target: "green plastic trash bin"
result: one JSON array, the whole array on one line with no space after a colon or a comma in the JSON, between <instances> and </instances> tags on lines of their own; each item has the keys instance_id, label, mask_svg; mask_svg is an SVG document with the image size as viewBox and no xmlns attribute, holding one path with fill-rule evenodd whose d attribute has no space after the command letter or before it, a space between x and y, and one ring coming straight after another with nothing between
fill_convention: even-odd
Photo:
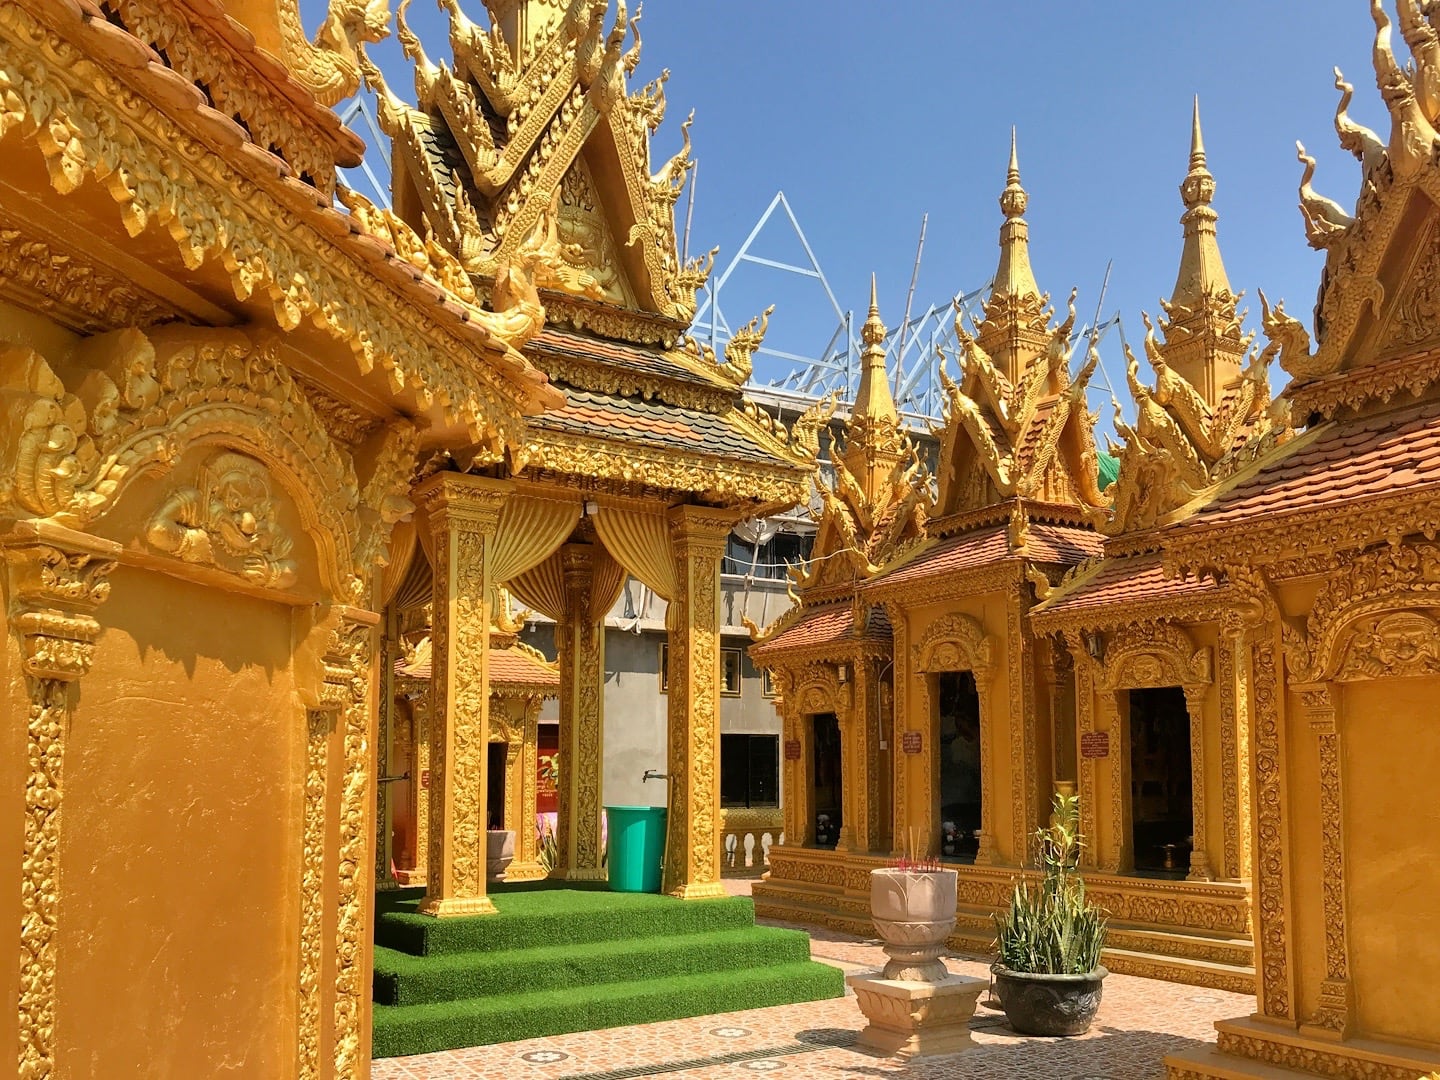
<instances>
[{"instance_id":1,"label":"green plastic trash bin","mask_svg":"<svg viewBox=\"0 0 1440 1080\"><path fill-rule=\"evenodd\" d=\"M607 854L609 887L612 891L654 893L660 892L662 864L665 842L667 808L663 807L637 806L607 806L608 837Z\"/></svg>"}]
</instances>

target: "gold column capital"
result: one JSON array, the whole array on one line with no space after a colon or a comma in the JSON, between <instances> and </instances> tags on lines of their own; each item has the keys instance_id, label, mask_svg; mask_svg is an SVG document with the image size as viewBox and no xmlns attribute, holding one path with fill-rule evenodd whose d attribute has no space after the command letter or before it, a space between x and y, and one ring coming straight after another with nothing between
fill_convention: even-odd
<instances>
[{"instance_id":1,"label":"gold column capital","mask_svg":"<svg viewBox=\"0 0 1440 1080\"><path fill-rule=\"evenodd\" d=\"M725 508L716 508L686 504L671 508L668 512L672 541L687 548L717 547L723 551L728 533L744 515L741 511Z\"/></svg>"},{"instance_id":2,"label":"gold column capital","mask_svg":"<svg viewBox=\"0 0 1440 1080\"><path fill-rule=\"evenodd\" d=\"M417 485L411 496L416 505L428 515L432 534L440 535L453 520L471 523L487 534L495 533L504 504L515 493L512 482L454 472L442 472L433 475Z\"/></svg>"}]
</instances>

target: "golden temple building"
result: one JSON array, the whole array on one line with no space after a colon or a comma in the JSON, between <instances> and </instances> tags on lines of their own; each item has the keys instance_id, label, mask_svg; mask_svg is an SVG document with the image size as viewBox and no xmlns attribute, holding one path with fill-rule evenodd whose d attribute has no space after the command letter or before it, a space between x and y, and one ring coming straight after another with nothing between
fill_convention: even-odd
<instances>
[{"instance_id":1,"label":"golden temple building","mask_svg":"<svg viewBox=\"0 0 1440 1080\"><path fill-rule=\"evenodd\" d=\"M983 951L1057 789L1080 792L1088 892L1109 911L1111 969L1256 994L1254 1015L1218 1022L1218 1044L1168 1059L1173 1080L1304 1075L1408 1079L1440 1069L1434 778L1440 765L1440 84L1440 9L1421 0L1372 1L1375 79L1391 128L1373 133L1348 115L1354 89L1337 74L1336 132L1362 169L1353 210L1319 194L1303 147L1300 201L1309 243L1327 254L1313 331L1262 294L1264 344L1251 342L1222 260L1198 107L1192 122L1178 279L1126 369L1131 400L1105 453L1086 402L1099 355L1035 281L1017 145L1000 196L999 263L980 321L964 325L933 462L903 427L885 366L885 327L872 289L860 387L848 414L821 400L787 427L743 397L767 316L736 332L720 357L687 334L714 257L688 258L673 219L693 165L687 121L679 153L653 163L650 142L665 116L664 77L636 88L639 13L586 0L486 0L487 26L450 0L443 57L382 0L334 0L312 40L294 0L3 0L0 24L0 579L7 632L0 654L0 923L8 940L0 1037L21 1080L90 1076L366 1078L370 1072L375 887L421 883L433 918L489 914L488 878L600 880L606 614L630 576L667 602L668 814L664 890L684 900L722 895L720 561L735 524L819 499L818 535L792 611L758 634L750 655L773 676L782 723L785 833L754 896L761 914L869 933L868 872L907 852L952 859L961 880L955 947ZM367 85L394 156L390 209L340 183L366 149L332 109ZM534 833L538 709L558 701L561 768L555 863L542 867ZM555 623L554 664L521 643L509 596ZM414 72L414 87L389 86L365 48L394 31Z\"/></svg>"},{"instance_id":2,"label":"golden temple building","mask_svg":"<svg viewBox=\"0 0 1440 1080\"><path fill-rule=\"evenodd\" d=\"M599 877L602 619L629 572L665 598L677 643L669 652L670 839L665 888L684 898L720 895L718 574L725 536L736 521L802 501L818 448L819 410L792 430L744 406L740 395L761 323L718 358L684 337L711 260L680 259L672 213L690 167L689 148L654 170L648 143L664 112L661 87L627 88L640 43L622 8L608 25L590 4L490 3L495 36L452 7L451 59L432 66L400 17L396 28L416 64L417 104L393 95L363 51L390 30L385 3L337 0L315 41L304 38L296 1L27 0L0 6L0 217L5 265L0 285L0 543L5 555L3 822L13 841L0 910L11 929L11 1009L0 1023L20 1076L368 1076L375 866L425 875L425 911L438 917L487 911L487 769L493 732L524 759L537 697L557 693L569 762L560 793L558 877ZM329 109L367 80L378 94L397 160L393 212L340 185L336 167L358 165L364 146ZM503 586L558 623L559 670L525 656L497 603ZM417 628L429 631L430 679L423 726L402 706L416 657L404 653ZM382 795L407 752L422 760L407 800ZM521 839L517 875L537 873L532 842ZM396 852L397 818L411 847Z\"/></svg>"}]
</instances>

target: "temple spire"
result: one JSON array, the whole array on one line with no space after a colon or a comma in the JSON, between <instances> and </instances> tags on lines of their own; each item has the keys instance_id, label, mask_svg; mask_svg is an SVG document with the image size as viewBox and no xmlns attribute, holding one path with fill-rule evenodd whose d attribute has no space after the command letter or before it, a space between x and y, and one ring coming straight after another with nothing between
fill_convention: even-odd
<instances>
[{"instance_id":1,"label":"temple spire","mask_svg":"<svg viewBox=\"0 0 1440 1080\"><path fill-rule=\"evenodd\" d=\"M1161 351L1167 363L1213 407L1226 389L1239 375L1244 352L1236 311L1238 297L1232 293L1218 244L1216 226L1218 216L1212 206L1216 183L1208 168L1197 95L1193 106L1189 170L1179 189L1186 209L1180 220L1184 229L1183 249L1177 279L1169 302L1162 302L1168 320L1162 324L1166 343Z\"/></svg>"},{"instance_id":2,"label":"temple spire","mask_svg":"<svg viewBox=\"0 0 1440 1080\"><path fill-rule=\"evenodd\" d=\"M884 342L887 330L880 318L875 277L872 273L869 311L862 329L861 376L850 421L846 429L846 444L843 459L847 469L864 490L867 499L874 499L889 481L892 471L904 454L897 407L893 398L886 366Z\"/></svg>"},{"instance_id":3,"label":"temple spire","mask_svg":"<svg viewBox=\"0 0 1440 1080\"><path fill-rule=\"evenodd\" d=\"M1001 255L992 292L995 296L1003 294L1019 299L1029 295L1039 296L1039 292L1030 263L1028 249L1028 225L1022 217L1028 206L1028 195L1021 184L1015 128L1013 126L1006 186L1000 197L1000 206L1006 218L1000 233Z\"/></svg>"}]
</instances>

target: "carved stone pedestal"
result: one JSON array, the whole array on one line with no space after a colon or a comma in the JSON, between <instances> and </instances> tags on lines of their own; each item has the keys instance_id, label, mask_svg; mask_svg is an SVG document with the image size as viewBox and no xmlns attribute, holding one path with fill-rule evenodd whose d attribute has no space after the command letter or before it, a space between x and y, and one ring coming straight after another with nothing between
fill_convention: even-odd
<instances>
[{"instance_id":1,"label":"carved stone pedestal","mask_svg":"<svg viewBox=\"0 0 1440 1080\"><path fill-rule=\"evenodd\" d=\"M869 1022L859 1035L859 1045L892 1056L907 1058L957 1053L974 1045L969 1024L979 996L988 985L986 980L950 974L935 983L884 979L879 972L849 975L846 982L855 990L861 1011Z\"/></svg>"}]
</instances>

